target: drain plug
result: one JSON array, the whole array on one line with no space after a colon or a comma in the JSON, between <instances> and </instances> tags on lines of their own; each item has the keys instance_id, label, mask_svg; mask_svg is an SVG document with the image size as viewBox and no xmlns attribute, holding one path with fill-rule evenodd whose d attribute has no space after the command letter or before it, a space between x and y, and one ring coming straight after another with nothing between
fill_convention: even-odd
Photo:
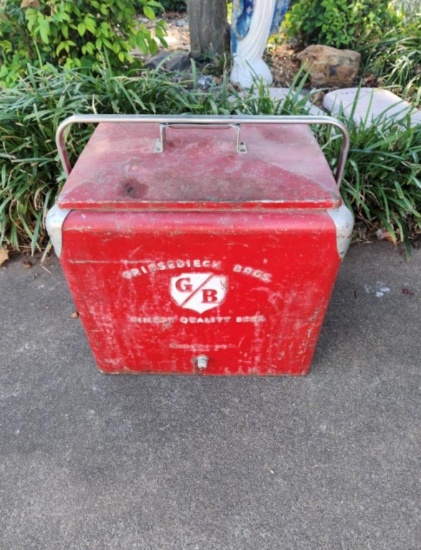
<instances>
[{"instance_id":1,"label":"drain plug","mask_svg":"<svg viewBox=\"0 0 421 550\"><path fill-rule=\"evenodd\" d=\"M194 361L196 368L202 371L206 369L208 365L209 358L205 355L198 355L194 360Z\"/></svg>"}]
</instances>

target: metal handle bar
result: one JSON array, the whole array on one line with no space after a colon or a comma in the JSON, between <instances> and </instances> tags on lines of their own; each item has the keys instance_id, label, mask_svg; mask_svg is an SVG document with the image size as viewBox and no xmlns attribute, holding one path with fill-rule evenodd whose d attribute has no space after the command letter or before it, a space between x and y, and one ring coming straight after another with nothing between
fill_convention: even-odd
<instances>
[{"instance_id":1,"label":"metal handle bar","mask_svg":"<svg viewBox=\"0 0 421 550\"><path fill-rule=\"evenodd\" d=\"M240 115L226 116L220 116L172 115L80 115L76 114L66 119L59 125L56 135L56 142L59 155L66 177L70 174L72 168L70 163L68 154L65 144L65 130L74 124L119 123L151 123L169 125L184 125L188 124L201 125L222 125L261 124L288 124L311 125L329 125L338 128L342 134L342 144L334 176L338 187L340 187L350 143L346 127L339 121L333 117L325 116L244 116Z\"/></svg>"},{"instance_id":2,"label":"metal handle bar","mask_svg":"<svg viewBox=\"0 0 421 550\"><path fill-rule=\"evenodd\" d=\"M162 123L159 125L160 131L160 137L156 140L154 148L154 153L160 153L164 152L166 139L166 128L189 129L205 128L214 129L235 129L236 133L236 152L240 154L247 153L247 148L245 143L241 140L240 136L241 128L240 124L216 124L190 123L191 122L182 124L176 123Z\"/></svg>"}]
</instances>

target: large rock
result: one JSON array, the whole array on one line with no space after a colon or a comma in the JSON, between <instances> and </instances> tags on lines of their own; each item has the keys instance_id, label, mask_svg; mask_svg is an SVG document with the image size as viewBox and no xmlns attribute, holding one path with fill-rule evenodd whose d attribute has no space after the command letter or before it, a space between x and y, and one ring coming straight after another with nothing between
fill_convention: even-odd
<instances>
[{"instance_id":1,"label":"large rock","mask_svg":"<svg viewBox=\"0 0 421 550\"><path fill-rule=\"evenodd\" d=\"M357 52L350 50L340 50L328 46L318 45L311 45L297 55L301 62L310 72L311 85L318 87L347 87L352 86L359 70L361 55Z\"/></svg>"},{"instance_id":2,"label":"large rock","mask_svg":"<svg viewBox=\"0 0 421 550\"><path fill-rule=\"evenodd\" d=\"M410 104L388 90L376 88L348 88L330 92L324 97L323 106L333 115L337 115L342 111L348 117L352 116L355 123L359 125L362 121L367 125L373 124L378 124L380 119L384 118L398 121L403 119L409 115L411 126L416 126L421 124L421 110L416 109Z\"/></svg>"},{"instance_id":3,"label":"large rock","mask_svg":"<svg viewBox=\"0 0 421 550\"><path fill-rule=\"evenodd\" d=\"M172 71L183 71L190 68L191 65L189 52L181 51L161 51L151 58L144 64L145 68L154 69L161 67L167 70Z\"/></svg>"}]
</instances>

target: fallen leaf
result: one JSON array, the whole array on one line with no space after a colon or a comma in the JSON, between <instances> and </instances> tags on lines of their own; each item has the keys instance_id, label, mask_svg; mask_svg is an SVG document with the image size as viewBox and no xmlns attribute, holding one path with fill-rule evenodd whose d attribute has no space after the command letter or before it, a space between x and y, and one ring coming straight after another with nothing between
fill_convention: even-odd
<instances>
[{"instance_id":1,"label":"fallen leaf","mask_svg":"<svg viewBox=\"0 0 421 550\"><path fill-rule=\"evenodd\" d=\"M1 265L9 259L9 253L7 249L5 248L0 248L0 265Z\"/></svg>"},{"instance_id":2,"label":"fallen leaf","mask_svg":"<svg viewBox=\"0 0 421 550\"><path fill-rule=\"evenodd\" d=\"M415 293L406 288L403 288L402 291L403 294L413 296L414 294Z\"/></svg>"},{"instance_id":3,"label":"fallen leaf","mask_svg":"<svg viewBox=\"0 0 421 550\"><path fill-rule=\"evenodd\" d=\"M23 9L29 7L35 8L40 6L40 4L39 0L22 0L20 7Z\"/></svg>"},{"instance_id":4,"label":"fallen leaf","mask_svg":"<svg viewBox=\"0 0 421 550\"><path fill-rule=\"evenodd\" d=\"M70 316L70 317L75 319L78 318L79 318L79 313L78 311L74 311Z\"/></svg>"},{"instance_id":5,"label":"fallen leaf","mask_svg":"<svg viewBox=\"0 0 421 550\"><path fill-rule=\"evenodd\" d=\"M389 232L383 229L378 229L375 233L379 241L380 240L385 240L394 244L396 244L396 238L392 236Z\"/></svg>"}]
</instances>

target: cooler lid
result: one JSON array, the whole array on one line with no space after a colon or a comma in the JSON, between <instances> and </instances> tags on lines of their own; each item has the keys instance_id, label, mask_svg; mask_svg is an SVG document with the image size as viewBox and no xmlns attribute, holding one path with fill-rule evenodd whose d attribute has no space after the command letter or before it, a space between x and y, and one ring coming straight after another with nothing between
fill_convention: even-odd
<instances>
[{"instance_id":1,"label":"cooler lid","mask_svg":"<svg viewBox=\"0 0 421 550\"><path fill-rule=\"evenodd\" d=\"M58 206L67 209L189 210L300 209L325 209L336 208L342 203L338 187L317 141L307 126L288 124L248 124L241 126L241 141L245 143L248 152L237 153L235 129L229 128L175 126L167 128L164 151L160 153L154 150L160 135L159 123L109 123L99 124L72 171L58 198Z\"/></svg>"}]
</instances>

